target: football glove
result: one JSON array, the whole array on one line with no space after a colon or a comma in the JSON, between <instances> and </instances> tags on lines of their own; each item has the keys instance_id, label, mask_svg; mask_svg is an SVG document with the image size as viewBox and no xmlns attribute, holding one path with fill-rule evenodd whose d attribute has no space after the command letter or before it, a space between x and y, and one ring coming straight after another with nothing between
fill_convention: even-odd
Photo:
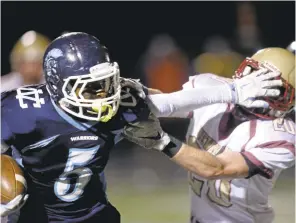
<instances>
[{"instance_id":1,"label":"football glove","mask_svg":"<svg viewBox=\"0 0 296 223\"><path fill-rule=\"evenodd\" d=\"M136 90L137 94L140 98L145 99L148 92L147 88L143 85L141 84L139 79L133 79L120 77L120 82L121 88L128 87L126 88L131 88L135 90Z\"/></svg>"},{"instance_id":2,"label":"football glove","mask_svg":"<svg viewBox=\"0 0 296 223\"><path fill-rule=\"evenodd\" d=\"M258 97L275 97L280 95L280 90L274 88L282 86L282 80L270 80L280 76L282 74L279 72L270 72L266 69L260 69L242 77L239 79L235 79L232 86L236 92L235 99L235 103L239 105L243 106L247 108L268 108L269 106L268 102L258 99Z\"/></svg>"},{"instance_id":3,"label":"football glove","mask_svg":"<svg viewBox=\"0 0 296 223\"><path fill-rule=\"evenodd\" d=\"M148 118L149 119L141 120L136 120L135 122L131 122L127 124L124 128L123 133L123 137L132 142L138 145L147 149L154 149L160 151L162 151L166 145L167 146L170 142L170 138L167 133L164 132L161 127L159 121L151 112Z\"/></svg>"}]
</instances>

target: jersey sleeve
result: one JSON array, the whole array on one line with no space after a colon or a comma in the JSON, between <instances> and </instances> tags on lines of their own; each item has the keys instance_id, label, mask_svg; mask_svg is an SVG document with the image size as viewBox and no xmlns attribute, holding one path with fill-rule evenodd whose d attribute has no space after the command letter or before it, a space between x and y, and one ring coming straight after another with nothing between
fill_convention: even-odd
<instances>
[{"instance_id":1,"label":"jersey sleeve","mask_svg":"<svg viewBox=\"0 0 296 223\"><path fill-rule=\"evenodd\" d=\"M258 145L255 147L241 153L245 159L249 167L249 174L248 178L258 174L268 179L272 178L277 170L283 170L289 168L293 166L295 162L295 143L284 140L278 140L280 141L275 141Z\"/></svg>"},{"instance_id":2,"label":"jersey sleeve","mask_svg":"<svg viewBox=\"0 0 296 223\"><path fill-rule=\"evenodd\" d=\"M184 84L183 85L183 89L201 88L209 86L214 86L219 87L217 86L222 86L232 81L230 80L232 79L225 78L209 73L203 73L205 74L200 74L192 76L189 77L189 81Z\"/></svg>"},{"instance_id":3,"label":"jersey sleeve","mask_svg":"<svg viewBox=\"0 0 296 223\"><path fill-rule=\"evenodd\" d=\"M151 108L153 113L158 117L186 117L190 116L192 111L201 107L216 103L230 103L234 98L233 91L231 85L224 81L220 80L217 76L209 74L203 74L190 77L190 81L183 85L183 90L171 93L165 94L156 94L147 96L148 102Z\"/></svg>"},{"instance_id":4,"label":"jersey sleeve","mask_svg":"<svg viewBox=\"0 0 296 223\"><path fill-rule=\"evenodd\" d=\"M152 95L148 96L148 102L149 106L154 114L158 117L166 117L185 118L192 118L193 114L193 111L181 111L173 112L173 105L169 103L167 102L169 102L167 94L158 94L156 95ZM194 84L191 84L194 82L198 75L197 75L189 77L189 81L182 85L183 89L183 90L190 89L194 88ZM173 99L176 100L182 100L182 98L179 98L176 94L177 97Z\"/></svg>"}]
</instances>

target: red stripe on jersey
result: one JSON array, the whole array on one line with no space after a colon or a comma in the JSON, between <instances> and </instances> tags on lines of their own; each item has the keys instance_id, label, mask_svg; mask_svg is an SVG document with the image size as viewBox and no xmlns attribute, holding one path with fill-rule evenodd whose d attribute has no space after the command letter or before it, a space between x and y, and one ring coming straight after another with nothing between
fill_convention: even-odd
<instances>
[{"instance_id":1,"label":"red stripe on jersey","mask_svg":"<svg viewBox=\"0 0 296 223\"><path fill-rule=\"evenodd\" d=\"M278 141L272 141L262 144L256 146L256 147L261 148L269 148L271 149L276 148L274 149L279 148L283 148L288 150L293 153L294 157L295 155L295 146L294 144L284 140L280 140Z\"/></svg>"},{"instance_id":2,"label":"red stripe on jersey","mask_svg":"<svg viewBox=\"0 0 296 223\"><path fill-rule=\"evenodd\" d=\"M260 174L263 176L267 177L268 179L272 178L274 174L272 170L264 166L265 165L252 154L252 153L246 151L241 153L245 156L243 157L245 157L254 165L259 169L260 169Z\"/></svg>"},{"instance_id":3,"label":"red stripe on jersey","mask_svg":"<svg viewBox=\"0 0 296 223\"><path fill-rule=\"evenodd\" d=\"M255 135L256 134L257 120L251 120L250 123L250 139L252 139Z\"/></svg>"}]
</instances>

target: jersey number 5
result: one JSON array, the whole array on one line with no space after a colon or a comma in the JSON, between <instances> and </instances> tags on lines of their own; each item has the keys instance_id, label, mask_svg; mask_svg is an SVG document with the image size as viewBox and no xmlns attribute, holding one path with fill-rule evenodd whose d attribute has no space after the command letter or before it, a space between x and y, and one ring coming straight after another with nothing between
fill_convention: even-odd
<instances>
[{"instance_id":1,"label":"jersey number 5","mask_svg":"<svg viewBox=\"0 0 296 223\"><path fill-rule=\"evenodd\" d=\"M230 196L231 186L230 181L226 180L213 180L203 181L196 178L194 176L192 173L189 173L189 182L191 187L193 191L197 196L201 197L201 192L205 182L207 182L208 186L207 196L210 201L224 207L228 207L232 206L232 204L230 200Z\"/></svg>"},{"instance_id":2,"label":"jersey number 5","mask_svg":"<svg viewBox=\"0 0 296 223\"><path fill-rule=\"evenodd\" d=\"M72 202L78 199L83 194L85 186L87 185L91 178L92 172L89 168L83 166L88 164L93 158L97 152L100 146L97 146L92 148L84 149L73 148L69 149L69 154L68 158L64 172L60 175L58 180L54 183L54 191L57 197L62 200L66 202ZM77 178L74 188L75 189L71 189L71 176Z\"/></svg>"}]
</instances>

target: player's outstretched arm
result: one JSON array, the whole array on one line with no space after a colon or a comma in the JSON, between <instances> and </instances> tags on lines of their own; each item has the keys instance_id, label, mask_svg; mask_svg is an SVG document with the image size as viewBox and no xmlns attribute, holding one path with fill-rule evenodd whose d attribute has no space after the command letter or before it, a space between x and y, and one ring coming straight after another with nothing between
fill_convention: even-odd
<instances>
[{"instance_id":1,"label":"player's outstretched arm","mask_svg":"<svg viewBox=\"0 0 296 223\"><path fill-rule=\"evenodd\" d=\"M127 79L121 78L121 85L130 87L135 89L139 92L139 96L146 99L151 110L157 117L166 117L175 116L175 114L190 112L200 107L216 103L235 103L248 108L266 108L270 105L265 101L257 99L260 97L266 96L271 97L277 97L281 92L275 88L282 86L282 80L270 80L280 76L280 73L270 72L266 69L261 69L239 79L236 79L228 83L221 81L221 85L197 87L197 88L186 89L176 92L165 94L154 94L157 92L150 89L150 93L155 93L147 96L149 89L145 88L138 80Z\"/></svg>"},{"instance_id":2,"label":"player's outstretched arm","mask_svg":"<svg viewBox=\"0 0 296 223\"><path fill-rule=\"evenodd\" d=\"M170 152L165 150L166 154L167 152L171 158L171 160L186 169L194 173L207 179L235 178L246 177L249 175L249 167L244 158L239 152L227 151L215 156L210 153L190 146L183 143L179 149L175 149L176 153L171 154Z\"/></svg>"},{"instance_id":3,"label":"player's outstretched arm","mask_svg":"<svg viewBox=\"0 0 296 223\"><path fill-rule=\"evenodd\" d=\"M167 94L160 94L148 95L147 100L151 111L158 117L164 117L175 116L175 114L181 113L190 112L202 106L218 103L234 103L249 108L267 108L269 105L266 101L257 99L264 96L271 97L277 97L281 92L275 88L282 86L282 80L270 80L280 76L280 73L270 72L266 69L261 69L239 79L236 79L227 83L222 81L220 85L198 87L189 89L185 89L180 91Z\"/></svg>"},{"instance_id":4,"label":"player's outstretched arm","mask_svg":"<svg viewBox=\"0 0 296 223\"><path fill-rule=\"evenodd\" d=\"M162 152L171 158L174 162L188 170L208 179L227 177L241 177L248 176L249 167L240 153L230 152L224 153L216 157L209 153L195 148L185 144L164 132L161 127L158 119L152 114L151 114L147 120L138 120L132 123L128 123L123 132L123 137L136 144L147 149L153 149Z\"/></svg>"},{"instance_id":5,"label":"player's outstretched arm","mask_svg":"<svg viewBox=\"0 0 296 223\"><path fill-rule=\"evenodd\" d=\"M244 177L251 177L257 174L270 180L278 170L283 170L292 167L295 163L295 124L291 124L291 128L288 133L283 127L281 132L274 134L273 130L267 129L272 136L273 137L265 138L265 142L249 148L240 152L231 151L226 148L223 152L215 156L205 151L200 150L184 144L178 147L179 146L168 148L164 147L164 152L166 153L171 151L174 153L168 153L172 160L181 166L207 179L226 178L230 179Z\"/></svg>"}]
</instances>

